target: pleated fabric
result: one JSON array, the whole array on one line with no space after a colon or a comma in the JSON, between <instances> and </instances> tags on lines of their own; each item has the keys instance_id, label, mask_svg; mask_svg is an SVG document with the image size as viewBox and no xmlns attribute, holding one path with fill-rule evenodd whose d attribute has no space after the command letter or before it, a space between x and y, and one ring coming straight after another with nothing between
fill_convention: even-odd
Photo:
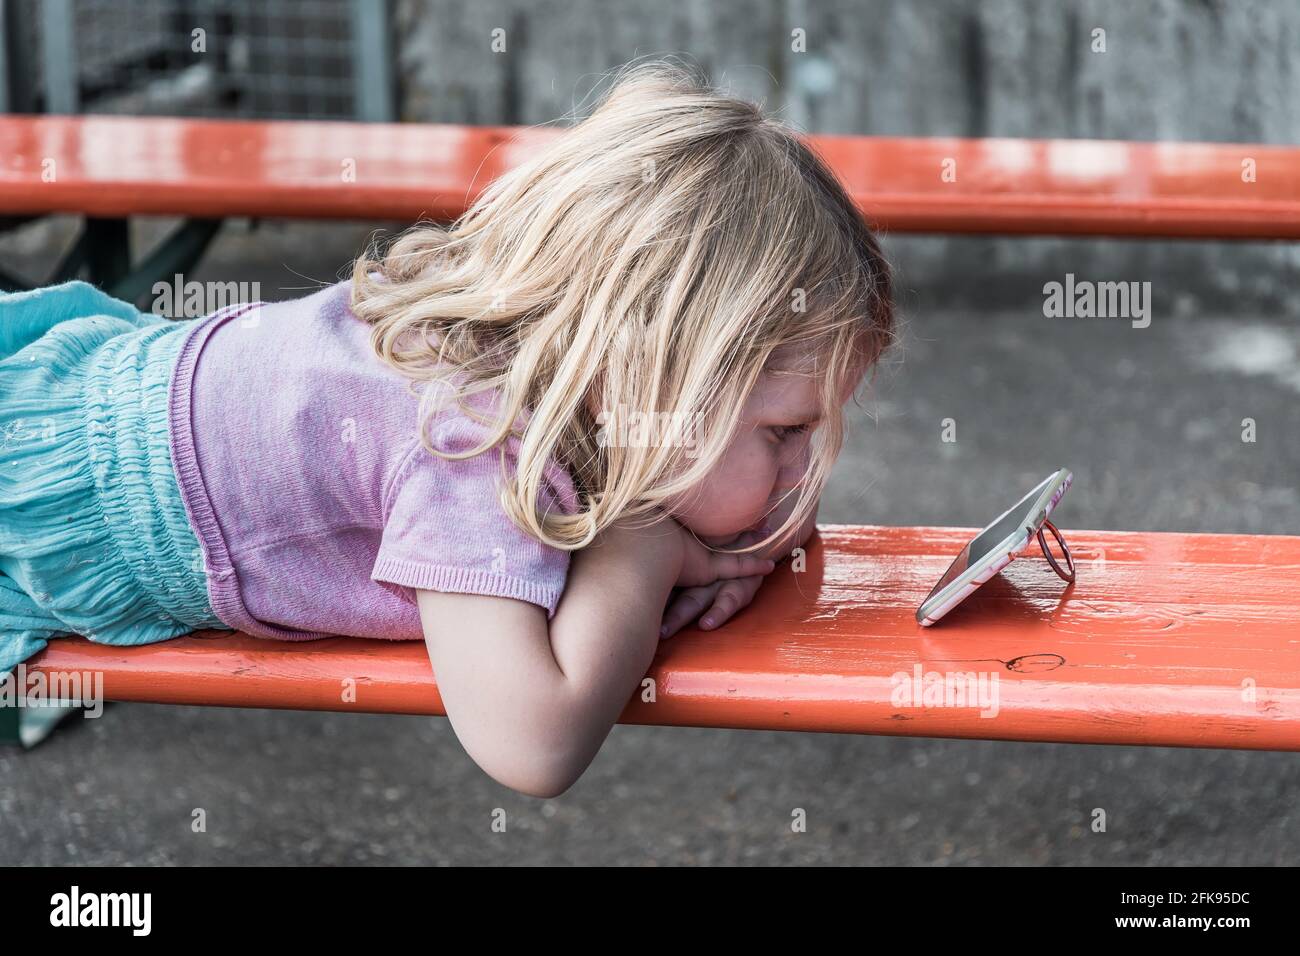
<instances>
[{"instance_id":1,"label":"pleated fabric","mask_svg":"<svg viewBox=\"0 0 1300 956\"><path fill-rule=\"evenodd\" d=\"M172 466L168 422L169 381L183 340L198 320L174 321L143 313L84 282L76 282L0 297L0 678L61 635L75 633L108 645L150 644L204 628L226 628L210 607L201 549L189 523Z\"/></svg>"}]
</instances>

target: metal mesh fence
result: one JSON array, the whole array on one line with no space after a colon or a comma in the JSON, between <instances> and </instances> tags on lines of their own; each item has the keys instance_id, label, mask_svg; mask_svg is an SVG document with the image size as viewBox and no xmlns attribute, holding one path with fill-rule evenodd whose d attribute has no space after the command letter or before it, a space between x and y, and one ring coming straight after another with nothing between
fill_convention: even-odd
<instances>
[{"instance_id":1,"label":"metal mesh fence","mask_svg":"<svg viewBox=\"0 0 1300 956\"><path fill-rule=\"evenodd\" d=\"M73 0L64 4L6 0L20 11L12 19L38 52L28 67L37 109L48 109L44 68L39 51L49 30L70 29L78 112L265 118L353 118L356 114L354 74L357 58L352 34L355 21L354 0L304 0L276 5L260 0ZM64 6L70 27L59 25L57 7Z\"/></svg>"},{"instance_id":2,"label":"metal mesh fence","mask_svg":"<svg viewBox=\"0 0 1300 956\"><path fill-rule=\"evenodd\" d=\"M171 113L272 118L353 116L351 20L349 0L319 0L290 4L271 4L255 0L75 0L75 26L83 109L89 112Z\"/></svg>"},{"instance_id":3,"label":"metal mesh fence","mask_svg":"<svg viewBox=\"0 0 1300 956\"><path fill-rule=\"evenodd\" d=\"M44 94L43 71L44 59L42 53L36 0L0 0L0 78L0 112L34 112Z\"/></svg>"}]
</instances>

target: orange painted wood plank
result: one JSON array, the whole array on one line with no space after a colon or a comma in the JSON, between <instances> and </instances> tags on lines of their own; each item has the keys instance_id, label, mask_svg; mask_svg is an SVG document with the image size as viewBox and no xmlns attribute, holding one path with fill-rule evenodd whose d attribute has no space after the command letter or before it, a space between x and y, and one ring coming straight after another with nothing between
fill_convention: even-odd
<instances>
[{"instance_id":1,"label":"orange painted wood plank","mask_svg":"<svg viewBox=\"0 0 1300 956\"><path fill-rule=\"evenodd\" d=\"M64 212L103 216L154 215L364 219L448 219L460 214L490 180L528 157L561 130L544 128L294 121L244 121L112 116L49 117L0 117L0 215ZM888 231L1300 239L1300 148L1262 145L1104 141L812 136L809 140L841 177L870 221ZM1242 181L1244 161L1254 161L1254 182ZM941 172L949 159L956 181L945 182Z\"/></svg>"},{"instance_id":2,"label":"orange painted wood plank","mask_svg":"<svg viewBox=\"0 0 1300 956\"><path fill-rule=\"evenodd\" d=\"M649 673L656 690L653 703L635 696L622 716L624 723L1039 741L1285 750L1300 750L1300 537L1067 531L1079 579L1067 588L1031 550L932 629L917 626L913 611L975 529L822 525L810 543L804 571L784 565L768 581L754 603L718 632L687 629L662 644ZM444 715L423 643L342 638L296 644L210 631L140 648L99 647L81 638L56 639L28 668L48 672L99 671L107 699L168 703ZM925 688L950 682L975 696L926 699ZM355 701L344 701L344 690L355 687Z\"/></svg>"}]
</instances>

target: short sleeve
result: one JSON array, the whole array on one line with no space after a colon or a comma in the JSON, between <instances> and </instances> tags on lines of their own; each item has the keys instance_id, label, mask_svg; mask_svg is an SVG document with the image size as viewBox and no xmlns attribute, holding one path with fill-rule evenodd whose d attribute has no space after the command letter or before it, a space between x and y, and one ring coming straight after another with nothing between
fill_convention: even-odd
<instances>
[{"instance_id":1,"label":"short sleeve","mask_svg":"<svg viewBox=\"0 0 1300 956\"><path fill-rule=\"evenodd\" d=\"M546 545L516 526L500 507L497 490L501 474L500 447L463 460L448 460L433 454L416 442L398 468L385 495L385 518L372 579L411 604L416 604L414 589L420 589L510 597L540 605L553 618L566 582L570 558L569 551ZM443 451L460 453L480 446L486 434L485 426L459 415L436 428L430 435L431 445ZM538 504L541 511L573 512L572 482L567 473L551 462ZM511 435L505 447L507 473L514 473L519 439Z\"/></svg>"}]
</instances>

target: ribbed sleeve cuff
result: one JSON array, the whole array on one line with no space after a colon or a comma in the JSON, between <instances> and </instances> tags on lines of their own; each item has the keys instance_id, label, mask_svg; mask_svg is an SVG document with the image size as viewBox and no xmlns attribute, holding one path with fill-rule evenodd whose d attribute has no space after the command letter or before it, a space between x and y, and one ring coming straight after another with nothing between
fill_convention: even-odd
<instances>
[{"instance_id":1,"label":"ribbed sleeve cuff","mask_svg":"<svg viewBox=\"0 0 1300 956\"><path fill-rule=\"evenodd\" d=\"M427 590L509 597L540 605L547 610L548 620L554 616L560 597L560 591L552 587L542 586L529 579L478 569L428 564L389 558L380 558L376 562L371 574L372 579L379 582ZM414 593L402 595L412 603L416 603Z\"/></svg>"}]
</instances>

